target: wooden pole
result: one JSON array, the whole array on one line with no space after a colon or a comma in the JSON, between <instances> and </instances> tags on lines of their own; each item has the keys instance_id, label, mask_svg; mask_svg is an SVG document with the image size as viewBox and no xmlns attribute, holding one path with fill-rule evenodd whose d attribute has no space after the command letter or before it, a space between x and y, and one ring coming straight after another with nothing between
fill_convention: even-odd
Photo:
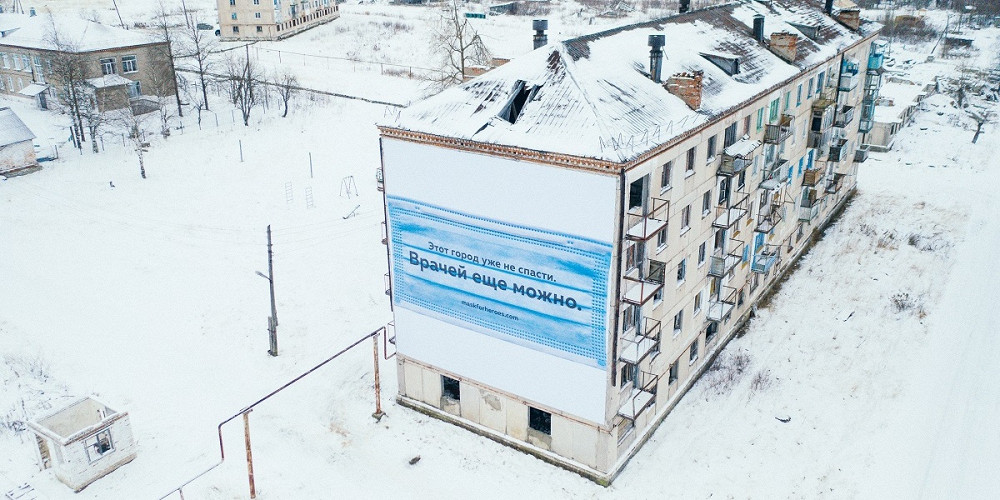
<instances>
[{"instance_id":1,"label":"wooden pole","mask_svg":"<svg viewBox=\"0 0 1000 500\"><path fill-rule=\"evenodd\" d=\"M243 413L243 417L245 430L245 441L248 473L250 495L251 500L256 498L252 457L248 414L249 415L250 410Z\"/></svg>"},{"instance_id":2,"label":"wooden pole","mask_svg":"<svg viewBox=\"0 0 1000 500\"><path fill-rule=\"evenodd\" d=\"M379 335L372 336L373 346L374 372L375 402L376 408L372 416L378 421L384 416L384 414L381 409L380 396L380 385L379 362Z\"/></svg>"}]
</instances>

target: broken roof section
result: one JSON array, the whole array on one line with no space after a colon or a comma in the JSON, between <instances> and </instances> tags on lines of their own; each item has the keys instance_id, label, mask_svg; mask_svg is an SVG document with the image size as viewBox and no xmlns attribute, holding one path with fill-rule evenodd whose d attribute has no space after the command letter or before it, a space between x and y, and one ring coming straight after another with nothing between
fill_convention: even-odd
<instances>
[{"instance_id":1,"label":"broken roof section","mask_svg":"<svg viewBox=\"0 0 1000 500\"><path fill-rule=\"evenodd\" d=\"M547 45L466 83L407 107L388 128L624 164L700 125L801 72L836 55L839 50L864 38L880 28L879 24L866 22L855 32L823 13L823 0L774 0L767 5L756 2L734 3L619 28ZM678 73L704 72L701 106L694 110L649 77L647 36L651 34L666 35L662 71L663 81ZM759 13L765 16L764 41L777 31L798 34L796 58L788 63L753 38L753 17ZM739 59L739 70L731 75L703 55L720 54ZM806 37L795 25L815 27ZM517 102L515 113L509 107Z\"/></svg>"}]
</instances>

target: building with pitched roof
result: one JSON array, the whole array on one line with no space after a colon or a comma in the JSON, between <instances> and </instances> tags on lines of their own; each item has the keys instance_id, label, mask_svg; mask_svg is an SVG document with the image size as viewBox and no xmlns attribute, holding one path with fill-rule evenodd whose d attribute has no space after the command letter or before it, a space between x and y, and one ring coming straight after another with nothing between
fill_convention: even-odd
<instances>
[{"instance_id":1,"label":"building with pitched roof","mask_svg":"<svg viewBox=\"0 0 1000 500\"><path fill-rule=\"evenodd\" d=\"M9 175L36 166L37 162L32 140L36 137L31 131L9 107L1 107L0 112L0 175Z\"/></svg>"},{"instance_id":2,"label":"building with pitched roof","mask_svg":"<svg viewBox=\"0 0 1000 500\"><path fill-rule=\"evenodd\" d=\"M168 44L142 32L103 25L92 21L65 17L43 16L31 16L7 13L0 16L0 94L34 97L41 108L45 109L59 97L59 75L54 74L53 61L65 55L78 60L82 74L80 80L101 84L91 89L95 95L95 103L101 110L122 108L132 99L145 95L171 96L176 93L174 71L169 59L170 48Z\"/></svg>"},{"instance_id":3,"label":"building with pitched roof","mask_svg":"<svg viewBox=\"0 0 1000 500\"><path fill-rule=\"evenodd\" d=\"M834 9L833 0L775 0L767 2L743 1L689 12L685 0L678 15L546 45L461 85L410 106L381 128L382 165L379 177L385 200L389 272L387 282L394 318L400 403L452 422L604 483L610 482L784 274L853 193L859 164L865 157L858 135L869 130L881 75L882 46L876 40L880 25L861 19L857 8Z\"/></svg>"}]
</instances>

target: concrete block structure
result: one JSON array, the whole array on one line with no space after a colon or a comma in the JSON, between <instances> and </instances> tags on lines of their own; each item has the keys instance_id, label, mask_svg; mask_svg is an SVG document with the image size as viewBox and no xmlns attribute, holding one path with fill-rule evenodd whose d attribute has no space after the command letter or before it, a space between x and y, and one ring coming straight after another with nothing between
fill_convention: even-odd
<instances>
[{"instance_id":1,"label":"concrete block structure","mask_svg":"<svg viewBox=\"0 0 1000 500\"><path fill-rule=\"evenodd\" d=\"M279 40L331 21L341 17L335 0L309 0L305 1L285 0L217 0L217 5L221 40L228 41Z\"/></svg>"},{"instance_id":2,"label":"concrete block structure","mask_svg":"<svg viewBox=\"0 0 1000 500\"><path fill-rule=\"evenodd\" d=\"M0 175L8 175L37 166L37 162L32 140L36 137L10 108L3 106L0 110Z\"/></svg>"},{"instance_id":3,"label":"concrete block structure","mask_svg":"<svg viewBox=\"0 0 1000 500\"><path fill-rule=\"evenodd\" d=\"M387 282L394 316L399 380L398 401L607 484L615 477L783 275L852 195L863 154L859 134L871 129L871 109L881 81L881 46L874 45L880 26L833 7L833 0L775 0L768 2L735 2L549 44L476 78L406 108L393 121L381 125L382 167L378 177L385 201L389 272Z\"/></svg>"},{"instance_id":4,"label":"concrete block structure","mask_svg":"<svg viewBox=\"0 0 1000 500\"><path fill-rule=\"evenodd\" d=\"M77 492L135 458L136 448L127 412L116 411L93 397L86 397L28 423L36 439L39 464L42 469L52 469L58 479Z\"/></svg>"}]
</instances>

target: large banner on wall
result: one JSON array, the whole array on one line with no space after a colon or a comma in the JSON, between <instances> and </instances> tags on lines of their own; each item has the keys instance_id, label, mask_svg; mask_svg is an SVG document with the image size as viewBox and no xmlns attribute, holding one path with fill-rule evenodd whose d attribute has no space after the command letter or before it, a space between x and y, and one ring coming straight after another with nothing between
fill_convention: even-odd
<instances>
[{"instance_id":1,"label":"large banner on wall","mask_svg":"<svg viewBox=\"0 0 1000 500\"><path fill-rule=\"evenodd\" d=\"M393 282L394 298L399 305L478 332L576 362L598 367L605 367L606 308L608 273L610 269L611 246L606 243L463 213L408 199L388 196L388 211L392 222Z\"/></svg>"},{"instance_id":2,"label":"large banner on wall","mask_svg":"<svg viewBox=\"0 0 1000 500\"><path fill-rule=\"evenodd\" d=\"M599 424L606 423L608 337L616 206L618 202L618 176L507 159L392 139L382 139L397 350L400 355Z\"/></svg>"}]
</instances>

